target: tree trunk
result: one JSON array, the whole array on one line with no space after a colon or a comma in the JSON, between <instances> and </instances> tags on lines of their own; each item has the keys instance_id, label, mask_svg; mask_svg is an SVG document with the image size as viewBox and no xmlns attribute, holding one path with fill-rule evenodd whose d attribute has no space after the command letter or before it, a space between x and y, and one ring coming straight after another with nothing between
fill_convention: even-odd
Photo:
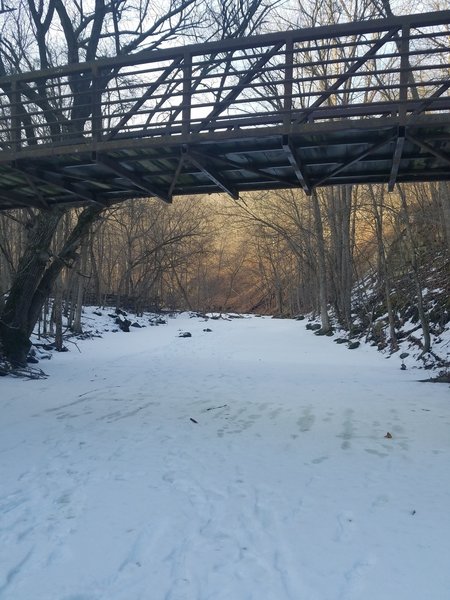
<instances>
[{"instance_id":1,"label":"tree trunk","mask_svg":"<svg viewBox=\"0 0 450 600\"><path fill-rule=\"evenodd\" d=\"M351 231L352 193L352 185L334 186L327 191L327 214L331 237L331 262L333 266L331 275L331 279L334 284L334 294L336 311L340 324L347 329L351 329L351 305L352 279L352 254Z\"/></svg>"},{"instance_id":2,"label":"tree trunk","mask_svg":"<svg viewBox=\"0 0 450 600\"><path fill-rule=\"evenodd\" d=\"M52 316L55 327L55 349L60 352L61 352L63 348L63 344L62 309L62 296L63 292L62 287L62 283L59 279L56 283L54 287L54 296Z\"/></svg>"},{"instance_id":3,"label":"tree trunk","mask_svg":"<svg viewBox=\"0 0 450 600\"><path fill-rule=\"evenodd\" d=\"M428 353L431 349L431 341L429 324L425 313L423 301L423 293L416 256L416 251L406 199L406 196L404 190L401 185L397 185L401 199L404 219L406 228L410 257L411 270L416 290L418 315L421 323L423 338L423 350L422 354Z\"/></svg>"},{"instance_id":4,"label":"tree trunk","mask_svg":"<svg viewBox=\"0 0 450 600\"><path fill-rule=\"evenodd\" d=\"M13 364L25 365L28 351L31 345L29 338L37 319L31 324L30 319L30 309L35 295L51 257L50 245L63 213L60 209L39 212L30 228L26 247L18 266L14 280L2 312L0 322L0 343L4 354Z\"/></svg>"},{"instance_id":5,"label":"tree trunk","mask_svg":"<svg viewBox=\"0 0 450 600\"><path fill-rule=\"evenodd\" d=\"M447 248L447 253L450 249L450 186L449 182L440 182L430 186L432 196L435 203L439 208L444 236Z\"/></svg>"},{"instance_id":6,"label":"tree trunk","mask_svg":"<svg viewBox=\"0 0 450 600\"><path fill-rule=\"evenodd\" d=\"M82 334L82 326L81 321L83 302L84 294L86 283L86 279L88 251L88 247L86 242L81 243L81 252L79 272L77 275L76 286L76 292L74 318L71 327L73 333Z\"/></svg>"},{"instance_id":7,"label":"tree trunk","mask_svg":"<svg viewBox=\"0 0 450 600\"><path fill-rule=\"evenodd\" d=\"M61 210L40 211L32 225L27 245L18 267L17 273L0 318L0 346L4 355L14 364L25 365L28 352L31 346L30 337L37 322L43 306L51 291L56 279L64 267L70 266L76 257L76 251L84 236L104 208L100 206L91 206L84 209L79 215L77 222L57 256L50 252L51 242L63 213Z\"/></svg>"},{"instance_id":8,"label":"tree trunk","mask_svg":"<svg viewBox=\"0 0 450 600\"><path fill-rule=\"evenodd\" d=\"M378 208L374 191L373 186L369 186L372 203L373 212L375 219L375 226L377 241L378 256L379 274L379 278L383 280L387 313L388 313L388 317L390 340L390 349L392 353L398 350L398 342L395 329L395 321L391 298L391 284L386 256L386 252L383 237L383 224L381 210Z\"/></svg>"},{"instance_id":9,"label":"tree trunk","mask_svg":"<svg viewBox=\"0 0 450 600\"><path fill-rule=\"evenodd\" d=\"M322 330L325 333L329 332L331 328L327 306L327 287L326 270L325 249L325 245L323 233L323 227L319 202L318 200L316 191L314 191L311 196L315 225L317 248L317 259L318 273L317 273L319 288L319 305L321 318Z\"/></svg>"}]
</instances>

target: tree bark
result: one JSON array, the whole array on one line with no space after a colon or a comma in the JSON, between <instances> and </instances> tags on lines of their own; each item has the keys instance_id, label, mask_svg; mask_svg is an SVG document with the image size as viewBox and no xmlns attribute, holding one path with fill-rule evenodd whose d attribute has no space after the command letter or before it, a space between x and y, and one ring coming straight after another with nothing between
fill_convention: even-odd
<instances>
[{"instance_id":1,"label":"tree bark","mask_svg":"<svg viewBox=\"0 0 450 600\"><path fill-rule=\"evenodd\" d=\"M53 305L52 316L55 327L55 349L60 352L62 351L63 347L63 329L62 322L63 318L62 311L62 296L63 292L62 287L62 283L59 279L55 284L54 291L54 300Z\"/></svg>"},{"instance_id":2,"label":"tree bark","mask_svg":"<svg viewBox=\"0 0 450 600\"><path fill-rule=\"evenodd\" d=\"M416 290L417 300L417 305L418 313L421 324L423 336L423 349L422 354L430 353L431 347L430 327L424 309L422 284L420 279L418 266L416 256L416 249L413 236L408 208L406 200L406 196L404 190L401 185L397 185L401 199L404 219L407 235L410 257L411 270Z\"/></svg>"},{"instance_id":3,"label":"tree bark","mask_svg":"<svg viewBox=\"0 0 450 600\"><path fill-rule=\"evenodd\" d=\"M7 358L14 364L22 365L26 364L27 354L31 345L29 337L37 319L31 324L30 319L30 311L34 297L51 258L51 243L63 213L60 209L50 211L41 211L30 228L26 248L20 261L10 290L0 317L0 347Z\"/></svg>"},{"instance_id":4,"label":"tree bark","mask_svg":"<svg viewBox=\"0 0 450 600\"><path fill-rule=\"evenodd\" d=\"M352 185L334 186L327 191L327 214L331 237L331 260L333 267L331 275L331 279L334 284L335 307L340 324L349 330L351 326L351 296L353 279L352 272L351 214L352 210Z\"/></svg>"},{"instance_id":5,"label":"tree bark","mask_svg":"<svg viewBox=\"0 0 450 600\"><path fill-rule=\"evenodd\" d=\"M88 246L85 240L81 245L81 253L79 271L77 275L76 288L76 292L74 295L75 306L74 317L71 328L74 333L81 334L82 330L81 318L82 314L83 301L86 283L87 261Z\"/></svg>"},{"instance_id":6,"label":"tree bark","mask_svg":"<svg viewBox=\"0 0 450 600\"><path fill-rule=\"evenodd\" d=\"M449 182L440 182L430 186L431 195L436 206L438 206L441 218L443 234L446 242L447 252L450 252L450 186Z\"/></svg>"},{"instance_id":7,"label":"tree bark","mask_svg":"<svg viewBox=\"0 0 450 600\"><path fill-rule=\"evenodd\" d=\"M375 219L375 226L377 242L379 271L379 277L383 282L388 319L390 339L389 340L391 353L398 350L398 342L395 327L395 321L391 297L391 284L386 256L386 251L383 236L383 223L381 210L377 205L376 197L373 186L369 186L370 196L371 194L373 212Z\"/></svg>"},{"instance_id":8,"label":"tree bark","mask_svg":"<svg viewBox=\"0 0 450 600\"><path fill-rule=\"evenodd\" d=\"M104 208L100 206L89 206L82 211L74 227L59 253L55 256L51 251L51 243L63 213L61 210L43 211L38 214L31 228L29 239L3 310L0 316L0 346L4 355L14 364L24 365L31 345L30 337L41 313L43 305L50 294L57 277L65 267L69 267L76 258L76 251L91 225L99 216Z\"/></svg>"},{"instance_id":9,"label":"tree bark","mask_svg":"<svg viewBox=\"0 0 450 600\"><path fill-rule=\"evenodd\" d=\"M327 305L327 281L326 270L325 245L323 231L323 226L319 202L316 191L314 191L311 196L315 225L317 248L317 261L318 271L317 273L319 289L319 306L321 318L322 330L324 333L328 333L331 328Z\"/></svg>"}]
</instances>

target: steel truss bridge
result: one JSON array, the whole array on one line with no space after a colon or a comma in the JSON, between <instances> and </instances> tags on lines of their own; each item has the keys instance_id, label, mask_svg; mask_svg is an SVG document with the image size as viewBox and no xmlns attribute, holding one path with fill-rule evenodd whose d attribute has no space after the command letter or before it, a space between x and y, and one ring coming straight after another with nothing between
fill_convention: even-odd
<instances>
[{"instance_id":1,"label":"steel truss bridge","mask_svg":"<svg viewBox=\"0 0 450 600\"><path fill-rule=\"evenodd\" d=\"M450 180L450 11L445 11L297 30L147 52L0 78L0 208L45 207L63 204L94 203L107 206L129 198L155 196L169 203L174 195L224 193L236 198L240 192L300 187L309 195L318 187L345 184L387 183L391 191L396 183Z\"/></svg>"}]
</instances>

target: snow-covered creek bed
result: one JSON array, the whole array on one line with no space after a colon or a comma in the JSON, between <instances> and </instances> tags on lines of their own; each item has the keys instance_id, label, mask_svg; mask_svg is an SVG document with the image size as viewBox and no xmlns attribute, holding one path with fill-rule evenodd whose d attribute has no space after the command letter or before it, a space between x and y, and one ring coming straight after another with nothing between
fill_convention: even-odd
<instances>
[{"instance_id":1,"label":"snow-covered creek bed","mask_svg":"<svg viewBox=\"0 0 450 600\"><path fill-rule=\"evenodd\" d=\"M367 347L351 351L308 333L301 322L258 318L206 321L183 314L161 326L104 334L103 338L90 340L41 364L50 378L36 381L0 379L0 600L448 600L450 596L450 386L418 383L424 372L399 370L400 365ZM179 330L192 332L191 338L178 338Z\"/></svg>"}]
</instances>

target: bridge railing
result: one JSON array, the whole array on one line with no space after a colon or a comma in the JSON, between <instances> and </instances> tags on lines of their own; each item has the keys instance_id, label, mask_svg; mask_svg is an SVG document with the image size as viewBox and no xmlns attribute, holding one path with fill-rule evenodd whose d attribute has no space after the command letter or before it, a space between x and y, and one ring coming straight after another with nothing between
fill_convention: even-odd
<instances>
[{"instance_id":1,"label":"bridge railing","mask_svg":"<svg viewBox=\"0 0 450 600\"><path fill-rule=\"evenodd\" d=\"M327 123L331 129L342 119L362 119L395 116L402 125L422 114L439 114L450 109L450 11L440 12L269 34L240 40L229 40L150 52L0 78L0 147L3 158L47 151L49 147L88 145L94 148L117 143L131 148L136 139L167 137L183 143L201 134L240 135L248 134L248 128L272 127L277 131L289 132L316 123Z\"/></svg>"}]
</instances>

